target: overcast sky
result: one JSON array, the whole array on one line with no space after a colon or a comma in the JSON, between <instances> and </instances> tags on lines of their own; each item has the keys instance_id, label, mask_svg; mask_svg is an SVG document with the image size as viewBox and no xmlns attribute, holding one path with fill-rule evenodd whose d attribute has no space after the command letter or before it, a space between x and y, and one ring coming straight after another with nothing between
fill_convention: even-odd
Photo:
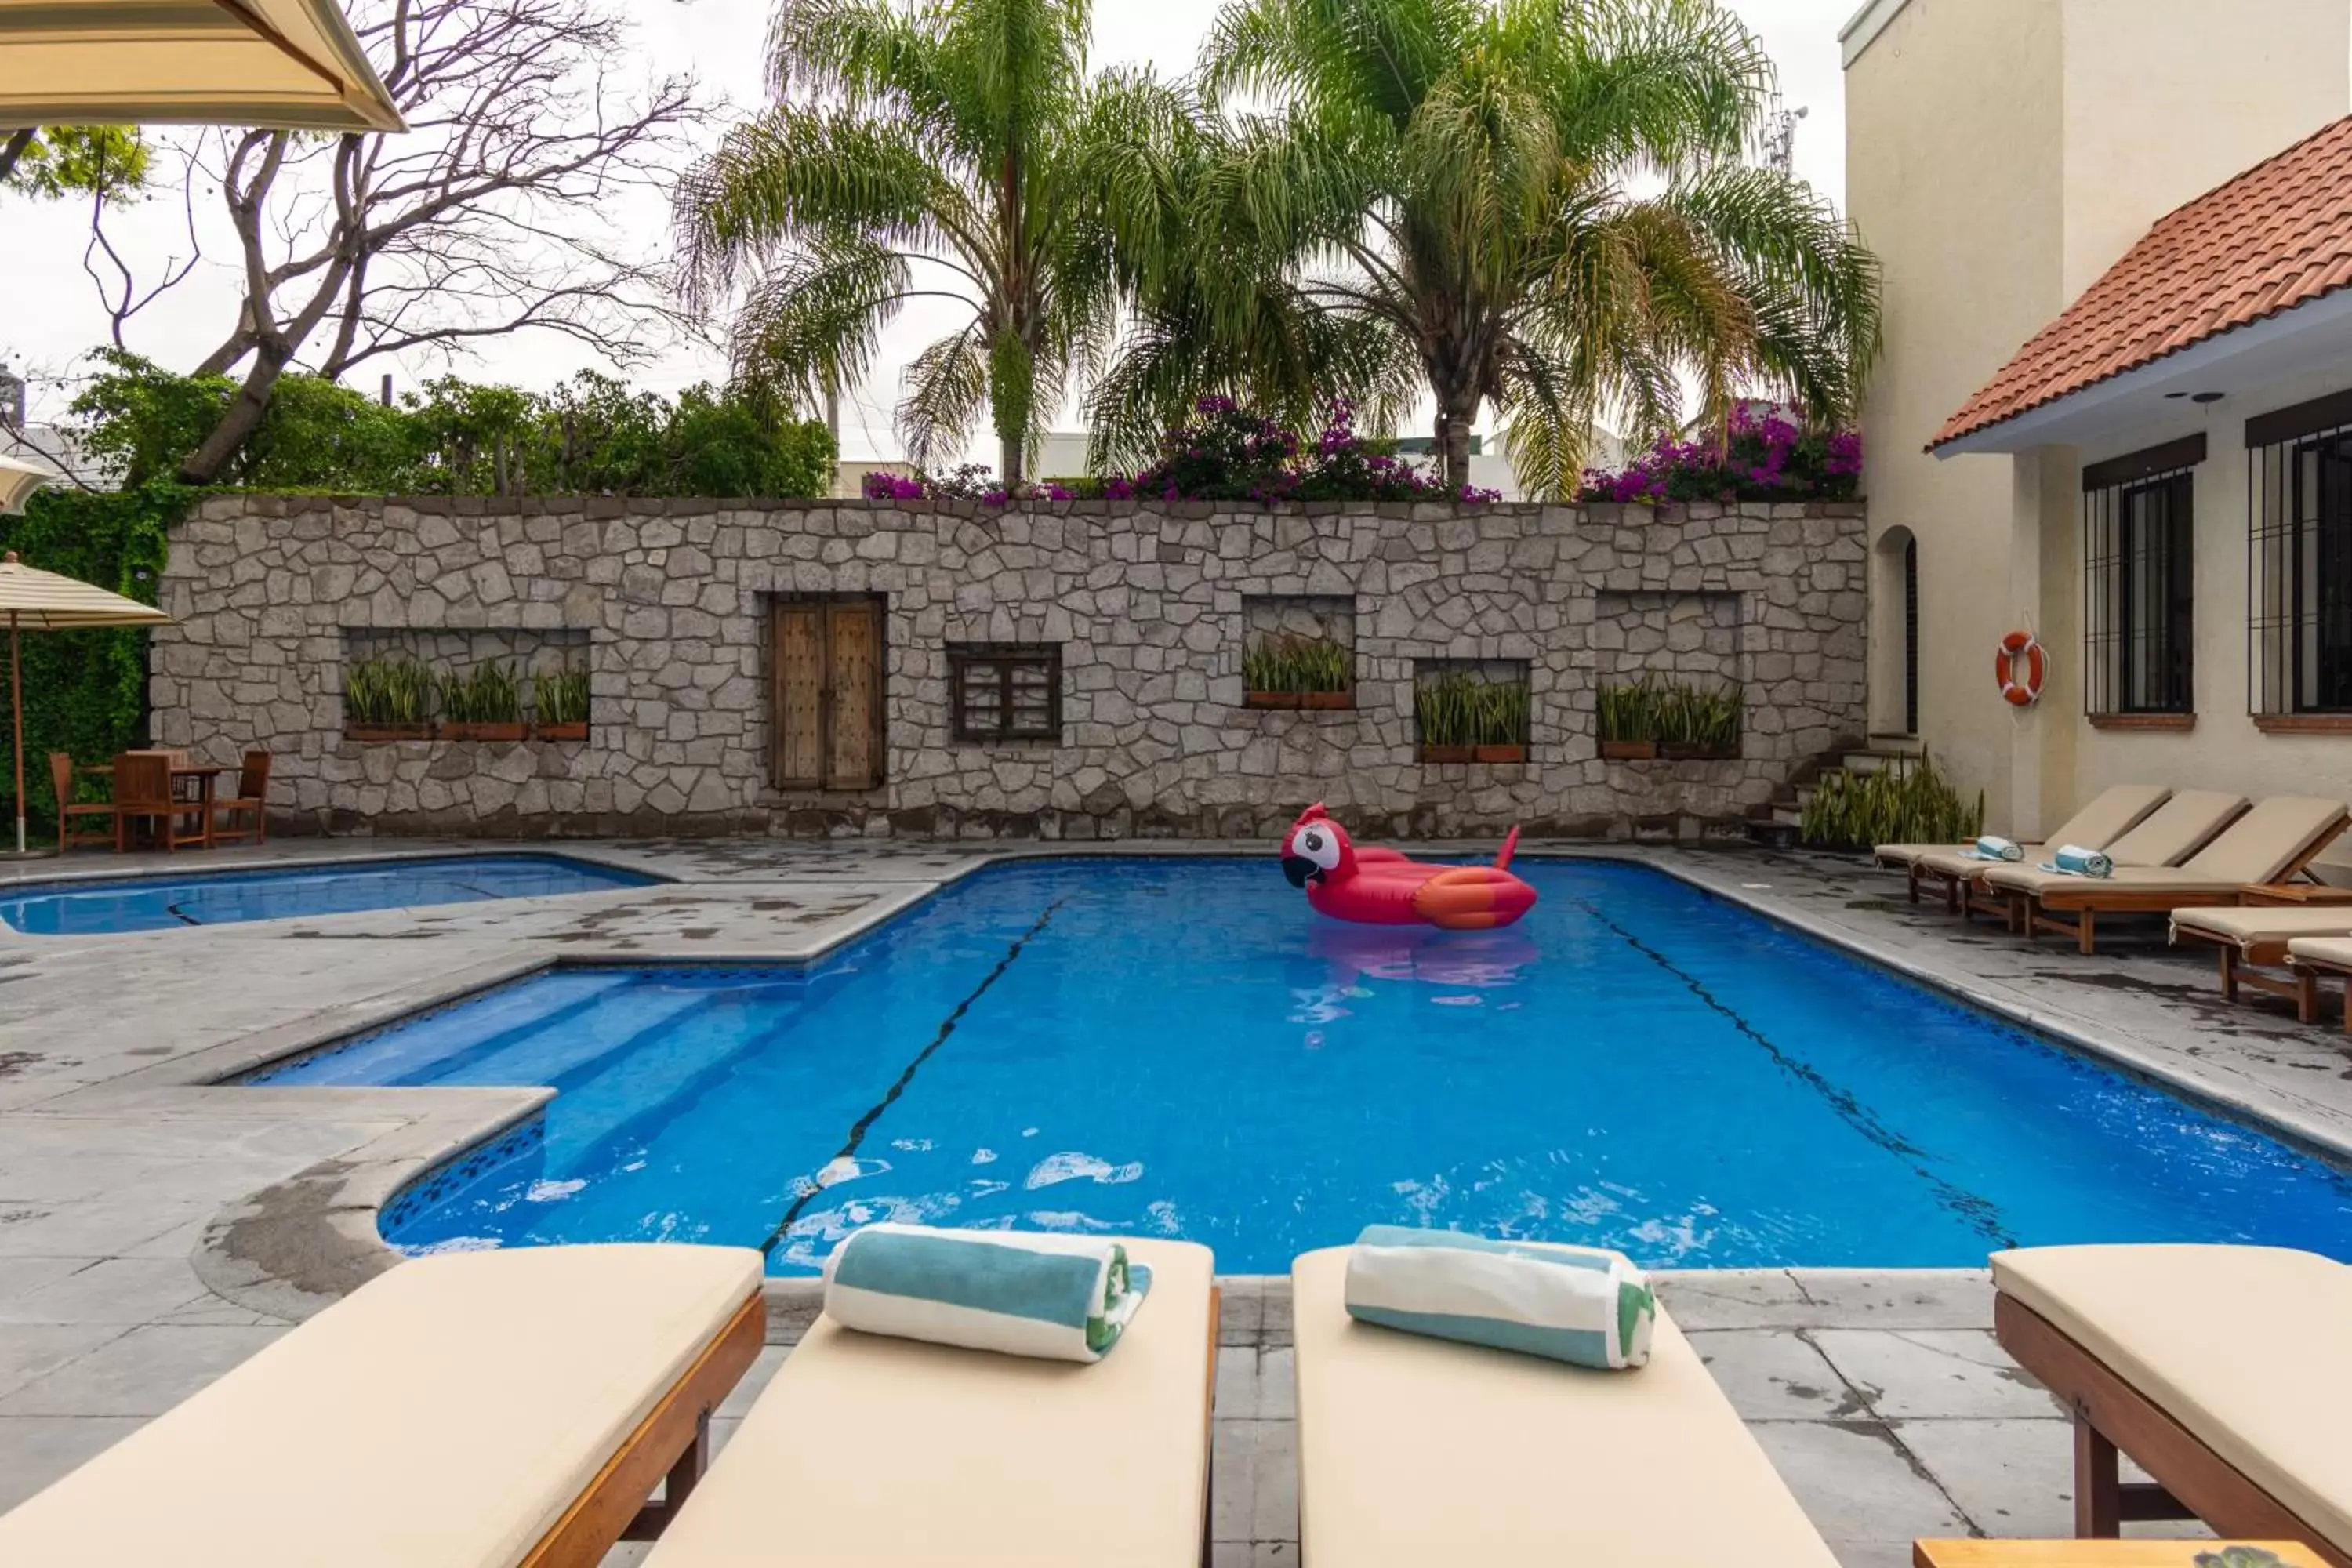
<instances>
[{"instance_id":1,"label":"overcast sky","mask_svg":"<svg viewBox=\"0 0 2352 1568\"><path fill-rule=\"evenodd\" d=\"M10 200L0 210L0 358L33 379L33 417L56 416L72 394L69 378L82 352L104 338L107 321L79 265L87 235L87 209ZM1808 110L1796 139L1796 173L1842 201L1844 147L1837 33L1856 0L1727 0L1760 36L1777 64L1787 102ZM742 110L761 102L761 52L768 0L636 0L647 72L690 69L715 97ZM228 245L207 243L208 256L194 278L132 324L131 347L166 365L184 369L219 342L233 321L236 296ZM1096 0L1096 63L1149 62L1169 76L1188 70L1221 0ZM953 306L910 309L885 337L883 362L869 384L842 410L844 457L898 455L889 418L900 366L951 323ZM570 341L544 334L499 340L450 368L471 378L540 388L596 361ZM154 258L187 249L178 202L152 201L121 226L126 249ZM708 347L682 343L635 378L667 392L723 374L721 356ZM394 364L396 384L406 385L440 372L437 361ZM666 227L667 214L650 203L644 220L651 232Z\"/></svg>"}]
</instances>

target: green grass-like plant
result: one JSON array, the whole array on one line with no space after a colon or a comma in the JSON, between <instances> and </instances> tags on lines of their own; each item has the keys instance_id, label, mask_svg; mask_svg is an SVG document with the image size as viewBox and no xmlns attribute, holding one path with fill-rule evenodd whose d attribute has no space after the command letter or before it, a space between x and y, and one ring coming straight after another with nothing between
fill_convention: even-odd
<instances>
[{"instance_id":1,"label":"green grass-like plant","mask_svg":"<svg viewBox=\"0 0 2352 1568\"><path fill-rule=\"evenodd\" d=\"M488 660L465 676L444 674L438 680L444 719L449 722L486 724L520 722L521 718L520 685L512 666L502 662Z\"/></svg>"},{"instance_id":2,"label":"green grass-like plant","mask_svg":"<svg viewBox=\"0 0 2352 1568\"><path fill-rule=\"evenodd\" d=\"M1424 747L1455 747L1527 743L1530 706L1529 690L1522 680L1491 680L1467 670L1453 670L1420 686L1414 695L1421 742Z\"/></svg>"},{"instance_id":3,"label":"green grass-like plant","mask_svg":"<svg viewBox=\"0 0 2352 1568\"><path fill-rule=\"evenodd\" d=\"M1343 692L1351 689L1352 659L1349 648L1329 638L1290 634L1263 637L1244 653L1244 672L1248 690L1268 693Z\"/></svg>"},{"instance_id":4,"label":"green grass-like plant","mask_svg":"<svg viewBox=\"0 0 2352 1568\"><path fill-rule=\"evenodd\" d=\"M1965 803L1925 753L1899 773L1888 768L1864 774L1841 771L1825 774L1802 813L1799 834L1807 844L1833 847L1861 847L1891 843L1964 843L1982 833L1985 797L1980 790L1973 804Z\"/></svg>"},{"instance_id":5,"label":"green grass-like plant","mask_svg":"<svg viewBox=\"0 0 2352 1568\"><path fill-rule=\"evenodd\" d=\"M1604 742L1646 742L1689 746L1711 754L1730 756L1738 752L1745 696L1737 683L1706 689L1688 682L1662 680L1653 672L1635 682L1600 688L1596 697L1601 739Z\"/></svg>"},{"instance_id":6,"label":"green grass-like plant","mask_svg":"<svg viewBox=\"0 0 2352 1568\"><path fill-rule=\"evenodd\" d=\"M345 673L344 698L347 723L373 726L422 724L430 717L436 685L434 677L422 664L411 659L378 658L355 662Z\"/></svg>"},{"instance_id":7,"label":"green grass-like plant","mask_svg":"<svg viewBox=\"0 0 2352 1568\"><path fill-rule=\"evenodd\" d=\"M532 678L532 705L535 721L543 725L575 725L588 722L590 704L590 676L585 669L564 668L537 671Z\"/></svg>"}]
</instances>

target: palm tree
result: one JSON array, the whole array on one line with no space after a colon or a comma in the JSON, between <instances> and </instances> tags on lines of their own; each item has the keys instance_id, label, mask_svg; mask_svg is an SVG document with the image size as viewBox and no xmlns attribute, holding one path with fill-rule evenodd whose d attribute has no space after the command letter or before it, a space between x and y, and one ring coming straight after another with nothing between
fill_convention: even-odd
<instances>
[{"instance_id":1,"label":"palm tree","mask_svg":"<svg viewBox=\"0 0 2352 1568\"><path fill-rule=\"evenodd\" d=\"M1201 90L1225 112L1201 132L1215 141L1190 176L1191 232L1209 242L1167 289L1143 291L1139 330L1094 401L1100 447L1135 444L1181 383L1223 384L1278 405L1339 391L1391 420L1426 389L1449 486L1465 481L1470 425L1491 402L1525 487L1542 496L1574 489L1598 415L1609 413L1646 437L1678 427L1688 377L1709 420L1722 421L1740 391L1777 395L1820 419L1850 417L1879 337L1876 264L1825 201L1782 173L1743 163L1770 99L1772 69L1755 37L1711 0L1232 0L1204 48ZM1300 347L1268 356L1268 340Z\"/></svg>"},{"instance_id":2,"label":"palm tree","mask_svg":"<svg viewBox=\"0 0 2352 1568\"><path fill-rule=\"evenodd\" d=\"M1097 369L1116 331L1120 297L1141 277L1124 233L1163 232L1150 213L1169 197L1152 159L1187 111L1179 93L1141 73L1087 76L1090 0L929 0L905 8L890 0L781 0L771 36L772 108L735 131L686 178L675 202L691 298L704 305L748 271L752 277L732 333L737 374L814 406L866 374L884 329L912 299L949 299L969 309L963 323L914 359L896 418L911 457L922 468L963 448L984 409L998 438L1002 480L1017 485L1044 426L1072 385Z\"/></svg>"}]
</instances>

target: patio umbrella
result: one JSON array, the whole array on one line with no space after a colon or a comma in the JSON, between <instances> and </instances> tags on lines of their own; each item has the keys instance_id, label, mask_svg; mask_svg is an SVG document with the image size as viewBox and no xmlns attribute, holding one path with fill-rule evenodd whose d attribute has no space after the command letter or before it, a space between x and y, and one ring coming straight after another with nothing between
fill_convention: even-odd
<instances>
[{"instance_id":1,"label":"patio umbrella","mask_svg":"<svg viewBox=\"0 0 2352 1568\"><path fill-rule=\"evenodd\" d=\"M51 630L162 624L170 620L162 611L73 578L22 565L14 551L0 559L0 616L5 616L9 631L16 845L19 856L26 852L26 805L20 634L21 629Z\"/></svg>"},{"instance_id":2,"label":"patio umbrella","mask_svg":"<svg viewBox=\"0 0 2352 1568\"><path fill-rule=\"evenodd\" d=\"M399 131L406 129L335 0L0 0L0 125L203 123L338 132Z\"/></svg>"},{"instance_id":3,"label":"patio umbrella","mask_svg":"<svg viewBox=\"0 0 2352 1568\"><path fill-rule=\"evenodd\" d=\"M0 514L21 511L26 501L33 492L46 484L55 484L58 476L40 467L0 457Z\"/></svg>"}]
</instances>

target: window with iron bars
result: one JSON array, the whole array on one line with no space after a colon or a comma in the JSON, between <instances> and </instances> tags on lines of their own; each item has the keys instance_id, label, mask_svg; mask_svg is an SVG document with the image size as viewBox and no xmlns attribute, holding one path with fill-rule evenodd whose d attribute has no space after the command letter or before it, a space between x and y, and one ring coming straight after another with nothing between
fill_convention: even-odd
<instances>
[{"instance_id":1,"label":"window with iron bars","mask_svg":"<svg viewBox=\"0 0 2352 1568\"><path fill-rule=\"evenodd\" d=\"M2248 637L2249 708L2255 715L2352 714L2352 394L2347 392L2247 421L2250 496Z\"/></svg>"},{"instance_id":2,"label":"window with iron bars","mask_svg":"<svg viewBox=\"0 0 2352 1568\"><path fill-rule=\"evenodd\" d=\"M2094 717L2193 713L2194 539L2193 468L2206 455L2201 435L2092 466L2084 470L2085 708Z\"/></svg>"}]
</instances>

